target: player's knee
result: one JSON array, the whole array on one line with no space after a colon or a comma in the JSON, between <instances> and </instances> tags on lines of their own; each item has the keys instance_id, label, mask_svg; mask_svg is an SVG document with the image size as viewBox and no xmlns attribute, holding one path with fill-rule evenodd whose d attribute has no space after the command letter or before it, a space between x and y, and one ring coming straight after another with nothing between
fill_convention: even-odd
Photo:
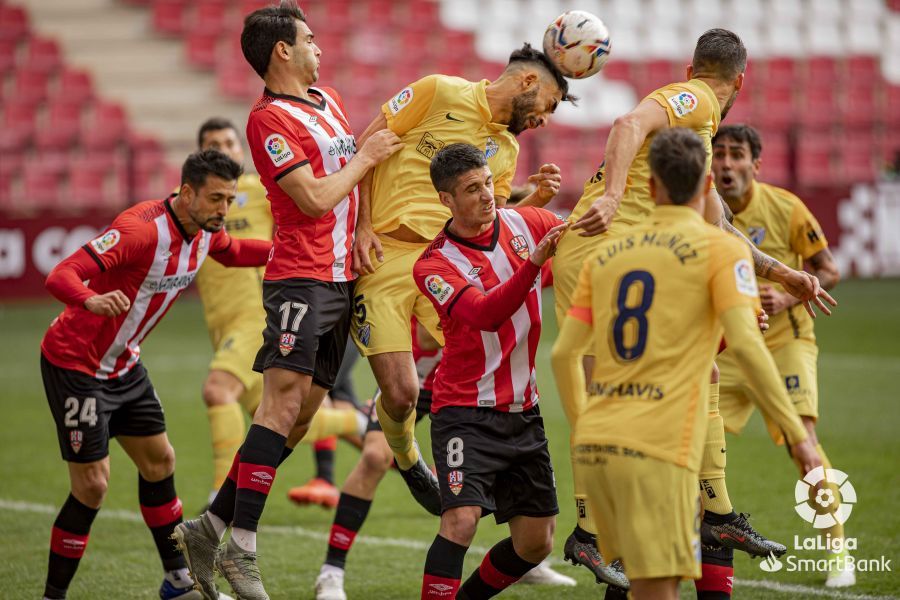
<instances>
[{"instance_id":1,"label":"player's knee","mask_svg":"<svg viewBox=\"0 0 900 600\"><path fill-rule=\"evenodd\" d=\"M201 391L203 400L206 406L212 406L223 405L229 403L229 399L225 389L216 382L208 378L204 383Z\"/></svg>"},{"instance_id":2,"label":"player's knee","mask_svg":"<svg viewBox=\"0 0 900 600\"><path fill-rule=\"evenodd\" d=\"M440 532L442 536L460 545L469 546L474 538L477 528L478 521L480 517L480 510L476 507L462 507L458 509L451 509L445 512L441 517L441 525Z\"/></svg>"},{"instance_id":3,"label":"player's knee","mask_svg":"<svg viewBox=\"0 0 900 600\"><path fill-rule=\"evenodd\" d=\"M167 444L165 448L149 457L140 467L141 475L145 480L153 482L160 481L168 477L174 473L175 467L175 452L171 444Z\"/></svg>"},{"instance_id":4,"label":"player's knee","mask_svg":"<svg viewBox=\"0 0 900 600\"><path fill-rule=\"evenodd\" d=\"M108 489L108 473L99 468L97 469L92 469L81 474L77 478L72 481L72 491L74 496L82 503L90 507L97 508L102 504Z\"/></svg>"},{"instance_id":5,"label":"player's knee","mask_svg":"<svg viewBox=\"0 0 900 600\"><path fill-rule=\"evenodd\" d=\"M543 560L552 553L553 547L553 538L554 528L552 525L542 530L529 532L529 535L523 539L514 541L514 545L518 554L527 561L537 563Z\"/></svg>"},{"instance_id":6,"label":"player's knee","mask_svg":"<svg viewBox=\"0 0 900 600\"><path fill-rule=\"evenodd\" d=\"M382 437L381 443L372 443L368 441L364 445L361 457L361 460L366 470L367 474L380 477L384 475L390 468L393 458L391 450L386 441Z\"/></svg>"},{"instance_id":7,"label":"player's knee","mask_svg":"<svg viewBox=\"0 0 900 600\"><path fill-rule=\"evenodd\" d=\"M411 413L415 409L419 392L419 386L417 380L408 381L401 377L391 381L386 386L382 386L382 401L384 406L391 415L397 417L401 415L405 416Z\"/></svg>"}]
</instances>

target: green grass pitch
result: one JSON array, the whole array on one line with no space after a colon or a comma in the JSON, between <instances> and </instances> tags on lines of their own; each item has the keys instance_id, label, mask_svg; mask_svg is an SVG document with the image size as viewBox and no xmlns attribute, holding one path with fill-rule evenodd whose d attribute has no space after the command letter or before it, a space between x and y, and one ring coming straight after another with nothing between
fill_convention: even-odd
<instances>
[{"instance_id":1,"label":"green grass pitch","mask_svg":"<svg viewBox=\"0 0 900 600\"><path fill-rule=\"evenodd\" d=\"M835 294L841 303L834 316L816 321L820 344L820 437L835 466L849 473L859 498L845 529L858 540L857 558L900 559L900 520L898 508L900 434L900 280L842 282ZM4 423L0 446L0 598L38 598L43 590L51 523L68 490L66 468L60 457L39 374L39 341L60 305L49 303L0 305L0 414ZM187 514L193 515L203 504L211 482L211 455L207 422L199 391L211 352L198 300L186 297L179 302L143 347L144 359L165 408L170 436L177 453L177 486ZM88 550L68 596L74 600L93 598L155 598L162 574L150 535L139 518L135 470L119 447L112 443L111 483L108 498L93 528ZM438 522L414 504L398 475L390 473L380 487L368 520L349 557L346 587L350 599L418 598L426 549L437 530ZM303 445L279 473L264 516L259 548L264 579L273 598L312 599L314 580L323 559L332 513L318 508L297 508L286 499L287 488L306 481L312 474L311 450ZM804 537L812 531L793 511L794 468L783 450L770 443L758 414L742 437L728 436L728 484L736 510L753 513L752 523L764 534L792 546L795 535ZM538 363L542 405L557 473L561 508L553 556L560 571L578 579L577 588L513 587L502 595L508 598L599 598L603 595L586 570L561 564L561 546L574 523L571 476L567 453L568 432L549 369L548 354L556 332L550 295L544 298L546 322ZM823 592L823 575L811 573L765 573L742 553L736 557L734 598L808 598ZM858 573L858 586L825 596L836 598L871 598L900 593L900 577L892 573ZM466 574L478 565L484 549L507 534L487 518L482 524L466 565ZM341 480L356 461L357 451L343 443L338 450L338 475ZM354 374L360 394L370 394L374 382L365 362L361 360ZM426 425L417 430L422 447L430 447ZM819 558L820 552L788 551L802 557ZM694 597L692 586L683 584L683 597Z\"/></svg>"}]
</instances>

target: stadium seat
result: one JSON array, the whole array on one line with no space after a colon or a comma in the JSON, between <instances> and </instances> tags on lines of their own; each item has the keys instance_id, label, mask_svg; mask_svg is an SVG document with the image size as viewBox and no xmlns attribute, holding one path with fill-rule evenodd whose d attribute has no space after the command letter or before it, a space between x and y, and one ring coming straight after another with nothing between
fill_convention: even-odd
<instances>
[{"instance_id":1,"label":"stadium seat","mask_svg":"<svg viewBox=\"0 0 900 600\"><path fill-rule=\"evenodd\" d=\"M206 33L196 32L187 37L186 46L186 54L188 62L196 66L206 68L211 68L215 66L217 58L217 49L219 40L221 37L221 32L208 32Z\"/></svg>"},{"instance_id":2,"label":"stadium seat","mask_svg":"<svg viewBox=\"0 0 900 600\"><path fill-rule=\"evenodd\" d=\"M799 112L797 116L800 124L804 126L823 127L827 126L835 119L838 114L838 106L833 94L832 88L808 88L803 96L799 105Z\"/></svg>"},{"instance_id":3,"label":"stadium seat","mask_svg":"<svg viewBox=\"0 0 900 600\"><path fill-rule=\"evenodd\" d=\"M168 34L181 34L184 30L184 16L187 0L154 0L153 5L153 13L152 18L154 27L158 32Z\"/></svg>"},{"instance_id":4,"label":"stadium seat","mask_svg":"<svg viewBox=\"0 0 900 600\"><path fill-rule=\"evenodd\" d=\"M221 35L226 31L230 31L236 20L230 18L229 4L224 0L201 0L186 7L182 18L191 25L186 36L189 42L193 36L200 34L217 34Z\"/></svg>"},{"instance_id":5,"label":"stadium seat","mask_svg":"<svg viewBox=\"0 0 900 600\"><path fill-rule=\"evenodd\" d=\"M16 68L17 63L19 42L13 39L6 39L0 38L0 83L5 76Z\"/></svg>"},{"instance_id":6,"label":"stadium seat","mask_svg":"<svg viewBox=\"0 0 900 600\"><path fill-rule=\"evenodd\" d=\"M773 129L785 129L791 124L794 114L792 90L787 88L767 87L754 104L752 121L762 127Z\"/></svg>"},{"instance_id":7,"label":"stadium seat","mask_svg":"<svg viewBox=\"0 0 900 600\"><path fill-rule=\"evenodd\" d=\"M27 205L31 208L36 210L60 207L60 200L65 194L63 183L65 178L57 173L47 170L41 162L26 161L23 170L23 195L27 200Z\"/></svg>"},{"instance_id":8,"label":"stadium seat","mask_svg":"<svg viewBox=\"0 0 900 600\"><path fill-rule=\"evenodd\" d=\"M51 91L51 101L59 101L76 104L85 104L94 100L94 96L92 80L90 74L85 71L76 69L64 68L57 78L56 84Z\"/></svg>"},{"instance_id":9,"label":"stadium seat","mask_svg":"<svg viewBox=\"0 0 900 600\"><path fill-rule=\"evenodd\" d=\"M900 126L900 86L896 85L889 85L885 91L885 100L882 117L886 124L893 127Z\"/></svg>"},{"instance_id":10,"label":"stadium seat","mask_svg":"<svg viewBox=\"0 0 900 600\"><path fill-rule=\"evenodd\" d=\"M41 151L47 151L57 148L67 148L77 144L80 133L82 105L64 102L56 102L49 106L44 124L38 128L35 140L37 149Z\"/></svg>"},{"instance_id":11,"label":"stadium seat","mask_svg":"<svg viewBox=\"0 0 900 600\"><path fill-rule=\"evenodd\" d=\"M0 151L22 153L30 144L30 140L34 134L35 129L36 109L33 103L17 99L13 102L7 102L2 106L3 116L3 126L0 130Z\"/></svg>"},{"instance_id":12,"label":"stadium seat","mask_svg":"<svg viewBox=\"0 0 900 600\"><path fill-rule=\"evenodd\" d=\"M48 95L48 90L49 78L47 74L42 72L25 69L20 69L16 71L14 79L13 89L15 97L18 101L30 103L37 105L46 100Z\"/></svg>"},{"instance_id":13,"label":"stadium seat","mask_svg":"<svg viewBox=\"0 0 900 600\"><path fill-rule=\"evenodd\" d=\"M28 36L29 24L27 13L24 8L10 5L0 4L0 40L20 40Z\"/></svg>"},{"instance_id":14,"label":"stadium seat","mask_svg":"<svg viewBox=\"0 0 900 600\"><path fill-rule=\"evenodd\" d=\"M58 43L54 40L34 37L29 41L23 64L23 68L35 72L47 74L57 71L62 65L62 61L60 49Z\"/></svg>"},{"instance_id":15,"label":"stadium seat","mask_svg":"<svg viewBox=\"0 0 900 600\"><path fill-rule=\"evenodd\" d=\"M122 106L114 103L102 102L95 105L82 132L82 145L89 150L98 150L105 151L115 149L125 138L127 131L126 116Z\"/></svg>"}]
</instances>

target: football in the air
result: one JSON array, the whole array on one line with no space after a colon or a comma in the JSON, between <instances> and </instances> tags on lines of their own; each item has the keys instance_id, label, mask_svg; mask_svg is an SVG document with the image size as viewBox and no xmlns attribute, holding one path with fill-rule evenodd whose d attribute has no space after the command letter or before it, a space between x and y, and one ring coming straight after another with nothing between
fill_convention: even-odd
<instances>
[{"instance_id":1,"label":"football in the air","mask_svg":"<svg viewBox=\"0 0 900 600\"><path fill-rule=\"evenodd\" d=\"M543 49L567 78L581 79L593 75L602 69L608 60L611 47L609 31L600 18L586 11L572 10L564 13L555 19L546 29L543 40Z\"/></svg>"}]
</instances>

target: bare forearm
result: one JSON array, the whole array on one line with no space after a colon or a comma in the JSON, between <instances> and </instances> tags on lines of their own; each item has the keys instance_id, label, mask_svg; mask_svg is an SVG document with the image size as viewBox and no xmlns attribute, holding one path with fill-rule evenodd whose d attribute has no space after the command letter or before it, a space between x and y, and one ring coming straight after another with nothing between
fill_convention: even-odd
<instances>
[{"instance_id":1,"label":"bare forearm","mask_svg":"<svg viewBox=\"0 0 900 600\"><path fill-rule=\"evenodd\" d=\"M360 197L357 221L357 227L365 227L371 225L371 189L374 170L370 169L359 183Z\"/></svg>"},{"instance_id":2,"label":"bare forearm","mask_svg":"<svg viewBox=\"0 0 900 600\"><path fill-rule=\"evenodd\" d=\"M361 156L357 155L338 171L324 177L315 177L308 165L300 169L309 169L309 173L303 174L297 172L289 174L279 182L282 188L292 199L301 211L314 218L320 218L329 212L349 194L370 168L371 161Z\"/></svg>"},{"instance_id":3,"label":"bare forearm","mask_svg":"<svg viewBox=\"0 0 900 600\"><path fill-rule=\"evenodd\" d=\"M620 199L626 187L628 170L646 136L641 131L639 121L627 116L618 118L610 133L606 148L605 160L606 194Z\"/></svg>"}]
</instances>

